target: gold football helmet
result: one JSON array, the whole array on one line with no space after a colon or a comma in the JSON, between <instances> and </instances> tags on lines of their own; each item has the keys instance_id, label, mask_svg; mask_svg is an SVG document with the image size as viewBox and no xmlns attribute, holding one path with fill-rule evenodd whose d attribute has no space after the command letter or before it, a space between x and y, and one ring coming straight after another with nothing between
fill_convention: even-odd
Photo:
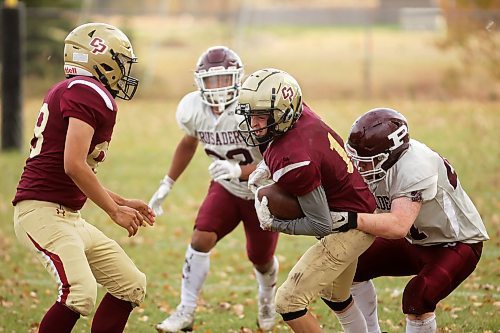
<instances>
[{"instance_id":1,"label":"gold football helmet","mask_svg":"<svg viewBox=\"0 0 500 333\"><path fill-rule=\"evenodd\" d=\"M99 80L114 96L126 100L130 100L134 95L138 86L139 80L129 75L133 64L137 62L131 43L125 34L117 28L111 25L102 23L88 23L79 26L69 33L65 40L64 57L64 68L66 76L77 75L92 76Z\"/></svg>"},{"instance_id":2,"label":"gold football helmet","mask_svg":"<svg viewBox=\"0 0 500 333\"><path fill-rule=\"evenodd\" d=\"M302 113L302 95L300 87L296 80L289 74L281 70L270 68L266 68L257 71L250 75L244 82L240 91L240 95L236 112L238 114L244 115L245 119L239 124L238 129L247 145L252 146L256 146L271 141L274 137L282 135L290 129L299 118ZM262 136L258 136L255 134L263 128L253 129L251 125L251 116L269 115L266 128L268 132Z\"/></svg>"}]
</instances>

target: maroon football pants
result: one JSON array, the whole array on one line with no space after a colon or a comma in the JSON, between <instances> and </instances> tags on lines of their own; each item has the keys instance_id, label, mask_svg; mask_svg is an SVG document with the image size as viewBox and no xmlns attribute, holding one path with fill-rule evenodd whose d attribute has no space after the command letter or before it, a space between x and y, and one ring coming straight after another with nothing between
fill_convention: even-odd
<instances>
[{"instance_id":1,"label":"maroon football pants","mask_svg":"<svg viewBox=\"0 0 500 333\"><path fill-rule=\"evenodd\" d=\"M218 241L231 232L243 221L246 238L246 249L248 257L254 265L262 265L271 261L276 249L279 233L262 230L256 213L253 200L245 200L234 195L227 191L223 186L216 182L211 182L208 192L199 210L194 227L199 231L216 232Z\"/></svg>"},{"instance_id":2,"label":"maroon football pants","mask_svg":"<svg viewBox=\"0 0 500 333\"><path fill-rule=\"evenodd\" d=\"M371 247L359 257L357 269L354 279L356 283L383 276L415 276L409 281L404 290L402 304L403 313L419 315L425 313L434 311L438 302L446 297L464 281L474 270L480 258L482 250L482 242L473 244L458 243L450 243L446 246L440 245L428 246L412 245L406 239L390 240L378 237Z\"/></svg>"}]
</instances>

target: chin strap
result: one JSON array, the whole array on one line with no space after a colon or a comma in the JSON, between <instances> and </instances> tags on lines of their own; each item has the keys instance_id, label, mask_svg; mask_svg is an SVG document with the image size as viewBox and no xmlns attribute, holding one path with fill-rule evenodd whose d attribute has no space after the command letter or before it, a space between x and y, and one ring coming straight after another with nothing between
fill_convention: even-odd
<instances>
[{"instance_id":1,"label":"chin strap","mask_svg":"<svg viewBox=\"0 0 500 333\"><path fill-rule=\"evenodd\" d=\"M107 79L104 74L100 71L97 65L94 65L93 68L96 72L98 75L98 79L101 83L107 87L109 86L109 83Z\"/></svg>"}]
</instances>

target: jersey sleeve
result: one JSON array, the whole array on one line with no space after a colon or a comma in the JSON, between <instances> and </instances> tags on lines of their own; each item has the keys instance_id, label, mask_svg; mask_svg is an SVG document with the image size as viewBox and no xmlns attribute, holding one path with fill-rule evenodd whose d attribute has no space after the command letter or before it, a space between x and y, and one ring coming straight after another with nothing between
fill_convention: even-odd
<instances>
[{"instance_id":1,"label":"jersey sleeve","mask_svg":"<svg viewBox=\"0 0 500 333\"><path fill-rule=\"evenodd\" d=\"M194 112L195 112L193 103L190 103L190 95L186 95L179 103L177 107L176 113L176 117L177 123L180 129L188 135L195 137L197 135L196 131L196 127L194 121Z\"/></svg>"},{"instance_id":2,"label":"jersey sleeve","mask_svg":"<svg viewBox=\"0 0 500 333\"><path fill-rule=\"evenodd\" d=\"M90 84L86 81L81 81L85 83L76 83L68 87L66 91L61 95L60 104L61 112L63 118L73 117L83 121L91 126L96 130L99 123L106 121L106 119L114 117L116 112L114 108L114 104L110 99L105 92L101 91L101 88L94 84Z\"/></svg>"},{"instance_id":3,"label":"jersey sleeve","mask_svg":"<svg viewBox=\"0 0 500 333\"><path fill-rule=\"evenodd\" d=\"M289 193L296 196L302 196L312 191L316 188L321 185L321 174L319 168L312 160L308 153L302 149L295 147L292 149L287 149L287 147L273 147L269 153L267 151L264 155L267 164L272 173L272 179L276 182L285 190Z\"/></svg>"},{"instance_id":4,"label":"jersey sleeve","mask_svg":"<svg viewBox=\"0 0 500 333\"><path fill-rule=\"evenodd\" d=\"M433 199L437 195L438 179L438 166L432 163L422 161L418 164L411 165L407 163L397 167L391 178L392 182L390 186L390 196L391 200L401 197L407 197L414 201L428 201Z\"/></svg>"}]
</instances>

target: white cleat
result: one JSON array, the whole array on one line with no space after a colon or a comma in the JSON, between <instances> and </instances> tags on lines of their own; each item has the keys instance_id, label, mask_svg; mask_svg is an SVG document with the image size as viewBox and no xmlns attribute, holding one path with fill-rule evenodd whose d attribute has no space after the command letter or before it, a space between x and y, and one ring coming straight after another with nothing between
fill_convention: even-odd
<instances>
[{"instance_id":1,"label":"white cleat","mask_svg":"<svg viewBox=\"0 0 500 333\"><path fill-rule=\"evenodd\" d=\"M261 294L258 300L258 321L257 319L258 326L261 330L268 331L272 330L274 328L276 320L276 312L275 308L274 299L276 288L277 287L273 287L271 292L267 293Z\"/></svg>"},{"instance_id":2,"label":"white cleat","mask_svg":"<svg viewBox=\"0 0 500 333\"><path fill-rule=\"evenodd\" d=\"M160 323L156 325L156 329L158 333L173 333L181 331L184 332L191 332L193 329L194 317L195 309L189 310L180 304L177 308L170 316Z\"/></svg>"}]
</instances>

